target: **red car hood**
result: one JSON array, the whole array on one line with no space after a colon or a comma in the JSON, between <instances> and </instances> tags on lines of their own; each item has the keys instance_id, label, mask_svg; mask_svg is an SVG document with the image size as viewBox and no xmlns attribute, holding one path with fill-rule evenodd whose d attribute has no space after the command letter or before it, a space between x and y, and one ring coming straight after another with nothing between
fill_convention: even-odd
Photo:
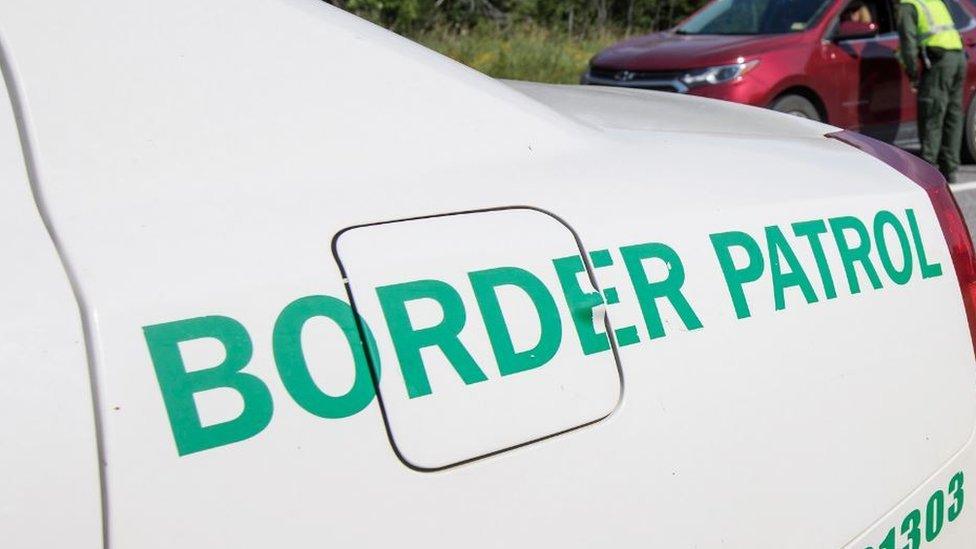
<instances>
[{"instance_id":1,"label":"red car hood","mask_svg":"<svg viewBox=\"0 0 976 549\"><path fill-rule=\"evenodd\" d=\"M800 35L683 35L668 31L632 38L613 45L597 54L592 61L592 65L602 68L617 70L657 71L695 68L733 63L738 56L749 57L765 51L790 45L801 40Z\"/></svg>"}]
</instances>

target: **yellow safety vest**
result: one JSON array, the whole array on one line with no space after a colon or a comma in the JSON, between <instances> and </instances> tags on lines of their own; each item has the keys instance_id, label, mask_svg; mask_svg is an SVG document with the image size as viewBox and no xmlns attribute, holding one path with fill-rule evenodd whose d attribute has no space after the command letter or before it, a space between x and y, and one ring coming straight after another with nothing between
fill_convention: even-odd
<instances>
[{"instance_id":1,"label":"yellow safety vest","mask_svg":"<svg viewBox=\"0 0 976 549\"><path fill-rule=\"evenodd\" d=\"M906 4L914 6L917 12L919 40L923 47L936 47L948 50L962 50L962 43L959 33L955 28L953 20L947 7L942 0L901 0L901 4Z\"/></svg>"}]
</instances>

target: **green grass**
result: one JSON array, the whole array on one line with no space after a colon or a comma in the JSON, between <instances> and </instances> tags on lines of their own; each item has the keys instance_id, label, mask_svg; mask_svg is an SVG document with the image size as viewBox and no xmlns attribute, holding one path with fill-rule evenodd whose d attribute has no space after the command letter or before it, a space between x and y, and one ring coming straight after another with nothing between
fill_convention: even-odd
<instances>
[{"instance_id":1,"label":"green grass","mask_svg":"<svg viewBox=\"0 0 976 549\"><path fill-rule=\"evenodd\" d=\"M488 75L498 78L572 84L578 83L580 76L592 55L607 46L623 38L623 33L605 32L596 36L582 37L573 36L563 31L547 29L534 25L501 26L489 25L480 25L471 29L455 29L447 27L438 27L411 37L418 42Z\"/></svg>"}]
</instances>

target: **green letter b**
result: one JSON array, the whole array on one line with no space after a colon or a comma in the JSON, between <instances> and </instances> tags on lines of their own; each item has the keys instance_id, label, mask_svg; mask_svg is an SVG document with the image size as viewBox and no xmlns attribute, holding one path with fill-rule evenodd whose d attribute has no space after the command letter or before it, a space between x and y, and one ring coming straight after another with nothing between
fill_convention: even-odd
<instances>
[{"instance_id":1,"label":"green letter b","mask_svg":"<svg viewBox=\"0 0 976 549\"><path fill-rule=\"evenodd\" d=\"M264 383L253 375L241 372L251 359L253 349L251 340L245 328L238 321L222 316L208 316L143 327L143 329L173 433L179 455L184 455L244 440L262 431L270 422L274 410L271 395ZM193 398L194 394L218 388L228 388L237 392L243 400L243 410L238 417L224 422L204 427ZM226 356L222 363L210 368L188 372L178 343L212 337L224 346Z\"/></svg>"}]
</instances>

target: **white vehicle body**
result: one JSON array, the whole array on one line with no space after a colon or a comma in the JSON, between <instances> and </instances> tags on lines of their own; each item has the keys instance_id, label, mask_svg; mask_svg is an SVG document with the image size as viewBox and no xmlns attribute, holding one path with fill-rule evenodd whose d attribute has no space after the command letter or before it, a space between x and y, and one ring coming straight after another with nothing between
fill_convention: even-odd
<instances>
[{"instance_id":1,"label":"white vehicle body","mask_svg":"<svg viewBox=\"0 0 976 549\"><path fill-rule=\"evenodd\" d=\"M0 88L0 311L0 417L0 538L4 547L701 547L878 547L926 546L956 548L976 546L976 509L964 501L964 477L976 478L976 363L961 282L937 210L923 187L888 164L828 134L836 129L744 106L663 94L497 82L317 0L169 0L165 2L7 0L0 5L0 39L5 87ZM861 246L856 220L866 227L875 277L840 249ZM795 224L820 220L826 231L807 238Z\"/></svg>"}]
</instances>

